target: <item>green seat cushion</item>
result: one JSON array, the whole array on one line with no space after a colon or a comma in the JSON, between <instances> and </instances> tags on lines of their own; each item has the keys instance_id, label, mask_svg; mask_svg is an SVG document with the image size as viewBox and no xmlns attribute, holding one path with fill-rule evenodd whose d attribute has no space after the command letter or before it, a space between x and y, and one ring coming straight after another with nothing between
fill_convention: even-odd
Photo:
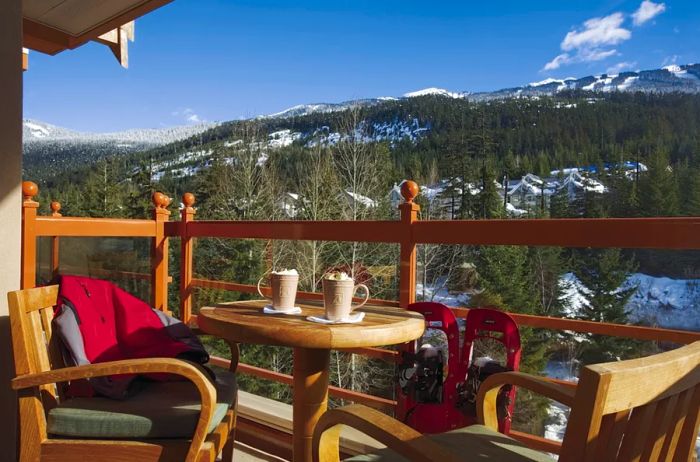
<instances>
[{"instance_id":1,"label":"green seat cushion","mask_svg":"<svg viewBox=\"0 0 700 462\"><path fill-rule=\"evenodd\" d=\"M76 398L65 400L49 412L47 421L48 433L57 436L114 439L173 438L190 438L194 433L201 409L199 392L191 381L178 381L176 382L149 382L134 396L121 401L102 397L86 398ZM212 432L223 419L229 409L235 406L237 395L237 387L234 374L227 371L217 371L214 383L217 394L217 402L213 416L207 431Z\"/></svg>"},{"instance_id":2,"label":"green seat cushion","mask_svg":"<svg viewBox=\"0 0 700 462\"><path fill-rule=\"evenodd\" d=\"M528 448L512 438L491 430L485 426L473 425L439 434L428 435L429 438L452 452L457 457L467 461L512 462L554 462L552 458L545 454ZM344 460L355 462L410 462L405 458L387 448L372 454L357 456Z\"/></svg>"}]
</instances>

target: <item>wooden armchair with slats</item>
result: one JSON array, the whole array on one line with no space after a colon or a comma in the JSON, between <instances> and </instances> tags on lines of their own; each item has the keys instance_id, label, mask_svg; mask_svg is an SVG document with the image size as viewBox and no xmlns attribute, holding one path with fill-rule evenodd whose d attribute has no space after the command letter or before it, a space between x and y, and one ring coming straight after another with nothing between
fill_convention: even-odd
<instances>
[{"instance_id":1,"label":"wooden armchair with slats","mask_svg":"<svg viewBox=\"0 0 700 462\"><path fill-rule=\"evenodd\" d=\"M49 461L97 460L102 461L164 461L213 462L221 452L224 461L232 460L237 390L232 370L217 372L215 380L209 378L199 365L172 358L152 358L114 361L66 368L61 353L58 335L52 335L53 306L57 303L58 285L11 292L8 296L16 376L11 385L17 391L19 403L19 461ZM94 377L123 374L146 374L165 373L180 376L186 380L148 384L133 398L120 401L100 397L67 399L62 385L69 381Z\"/></svg>"},{"instance_id":2,"label":"wooden armchair with slats","mask_svg":"<svg viewBox=\"0 0 700 462\"><path fill-rule=\"evenodd\" d=\"M478 419L481 424L436 435L425 436L386 415L361 405L353 405L329 411L321 417L314 434L314 461L319 462L338 461L339 436L342 425L352 426L385 444L389 448L372 455L353 457L350 461L392 461L397 460L454 462L459 461L553 461L549 455L525 447L518 442L497 432L496 398L501 387L508 384L526 388L569 406L571 410L559 458L559 462L656 461L688 462L696 460L696 441L700 424L700 341L674 350L643 358L588 366L583 368L577 385L565 385L522 373L514 372L496 374L483 381L478 398Z\"/></svg>"}]
</instances>

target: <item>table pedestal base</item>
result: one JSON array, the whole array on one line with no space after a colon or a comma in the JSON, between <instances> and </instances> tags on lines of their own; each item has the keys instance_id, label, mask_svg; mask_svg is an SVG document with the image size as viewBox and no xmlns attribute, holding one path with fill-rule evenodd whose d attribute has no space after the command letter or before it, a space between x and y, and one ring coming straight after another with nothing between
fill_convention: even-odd
<instances>
[{"instance_id":1,"label":"table pedestal base","mask_svg":"<svg viewBox=\"0 0 700 462\"><path fill-rule=\"evenodd\" d=\"M314 428L320 417L327 410L329 375L330 349L316 349L294 348L293 383L293 462L312 462L312 438Z\"/></svg>"}]
</instances>

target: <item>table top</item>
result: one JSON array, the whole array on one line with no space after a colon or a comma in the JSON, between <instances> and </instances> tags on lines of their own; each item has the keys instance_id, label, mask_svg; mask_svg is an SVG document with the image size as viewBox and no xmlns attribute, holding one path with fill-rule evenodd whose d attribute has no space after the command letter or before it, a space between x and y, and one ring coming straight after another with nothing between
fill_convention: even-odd
<instances>
[{"instance_id":1,"label":"table top","mask_svg":"<svg viewBox=\"0 0 700 462\"><path fill-rule=\"evenodd\" d=\"M214 306L201 308L198 315L198 325L202 331L234 342L308 348L331 349L380 346L398 344L413 340L421 336L425 327L424 317L420 314L399 308L366 305L358 310L366 313L362 322L354 324L323 324L307 321L306 316L322 316L324 312L322 305L311 302L296 304L302 308L302 313L296 315L264 314L261 309L270 302L266 300L253 300L218 304Z\"/></svg>"}]
</instances>

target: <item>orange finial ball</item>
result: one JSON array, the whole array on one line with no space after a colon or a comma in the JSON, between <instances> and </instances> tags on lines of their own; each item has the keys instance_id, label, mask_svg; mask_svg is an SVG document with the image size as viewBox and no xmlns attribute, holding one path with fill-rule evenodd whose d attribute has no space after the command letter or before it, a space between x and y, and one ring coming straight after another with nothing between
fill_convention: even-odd
<instances>
[{"instance_id":1,"label":"orange finial ball","mask_svg":"<svg viewBox=\"0 0 700 462\"><path fill-rule=\"evenodd\" d=\"M187 193L183 194L182 199L183 204L187 207L191 207L194 205L195 201L195 196L191 193Z\"/></svg>"},{"instance_id":2,"label":"orange finial ball","mask_svg":"<svg viewBox=\"0 0 700 462\"><path fill-rule=\"evenodd\" d=\"M56 201L52 201L50 204L50 207L52 211L55 215L57 213L61 210L61 206L60 202Z\"/></svg>"},{"instance_id":3,"label":"orange finial ball","mask_svg":"<svg viewBox=\"0 0 700 462\"><path fill-rule=\"evenodd\" d=\"M25 200L31 200L33 196L38 195L39 189L36 183L29 181L24 181L22 184L22 192Z\"/></svg>"},{"instance_id":4,"label":"orange finial ball","mask_svg":"<svg viewBox=\"0 0 700 462\"><path fill-rule=\"evenodd\" d=\"M419 188L417 183L411 180L407 180L402 183L401 188L401 194L404 198L407 203L412 203L414 199L419 193Z\"/></svg>"},{"instance_id":5,"label":"orange finial ball","mask_svg":"<svg viewBox=\"0 0 700 462\"><path fill-rule=\"evenodd\" d=\"M165 199L163 205L164 208L169 207L172 202L172 198L168 196L165 196Z\"/></svg>"},{"instance_id":6,"label":"orange finial ball","mask_svg":"<svg viewBox=\"0 0 700 462\"><path fill-rule=\"evenodd\" d=\"M153 193L152 197L152 201L156 208L160 208L164 206L162 205L167 201L166 196L162 193L157 191Z\"/></svg>"}]
</instances>

